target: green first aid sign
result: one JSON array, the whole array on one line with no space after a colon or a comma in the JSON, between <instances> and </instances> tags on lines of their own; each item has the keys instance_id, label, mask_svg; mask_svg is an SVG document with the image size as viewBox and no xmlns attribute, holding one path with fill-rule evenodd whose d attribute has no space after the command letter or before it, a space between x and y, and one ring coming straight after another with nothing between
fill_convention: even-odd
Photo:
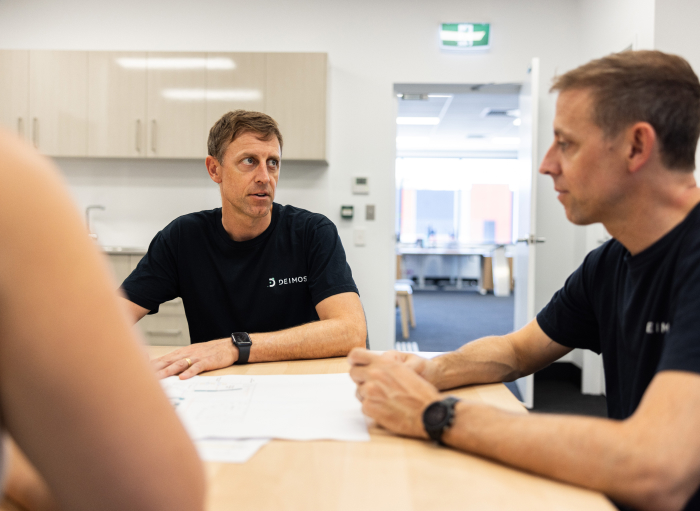
<instances>
[{"instance_id":1,"label":"green first aid sign","mask_svg":"<svg viewBox=\"0 0 700 511\"><path fill-rule=\"evenodd\" d=\"M488 49L490 44L490 24L476 23L442 23L440 33L441 48L452 50L479 50Z\"/></svg>"}]
</instances>

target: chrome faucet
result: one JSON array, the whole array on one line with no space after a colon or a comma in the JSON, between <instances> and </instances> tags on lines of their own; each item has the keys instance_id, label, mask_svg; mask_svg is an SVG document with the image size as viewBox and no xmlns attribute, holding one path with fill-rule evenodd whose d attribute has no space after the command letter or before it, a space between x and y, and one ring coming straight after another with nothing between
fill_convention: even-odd
<instances>
[{"instance_id":1,"label":"chrome faucet","mask_svg":"<svg viewBox=\"0 0 700 511\"><path fill-rule=\"evenodd\" d=\"M86 223L88 230L88 235L95 240L98 238L97 234L93 232L91 221L91 217L90 210L106 210L105 206L101 205L87 205L85 212Z\"/></svg>"}]
</instances>

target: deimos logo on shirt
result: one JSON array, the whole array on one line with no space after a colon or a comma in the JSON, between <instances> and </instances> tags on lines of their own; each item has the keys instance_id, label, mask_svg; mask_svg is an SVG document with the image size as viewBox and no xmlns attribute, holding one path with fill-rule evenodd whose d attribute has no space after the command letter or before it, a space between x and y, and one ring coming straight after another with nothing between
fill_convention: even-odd
<instances>
[{"instance_id":1,"label":"deimos logo on shirt","mask_svg":"<svg viewBox=\"0 0 700 511\"><path fill-rule=\"evenodd\" d=\"M281 279L269 278L268 281L269 282L267 287L274 287L277 285L285 285L298 283L307 282L307 276L301 276L299 277L294 277Z\"/></svg>"},{"instance_id":2,"label":"deimos logo on shirt","mask_svg":"<svg viewBox=\"0 0 700 511\"><path fill-rule=\"evenodd\" d=\"M663 333L661 334L667 333L670 329L670 323L666 322L657 322L649 321L646 325L646 334Z\"/></svg>"}]
</instances>

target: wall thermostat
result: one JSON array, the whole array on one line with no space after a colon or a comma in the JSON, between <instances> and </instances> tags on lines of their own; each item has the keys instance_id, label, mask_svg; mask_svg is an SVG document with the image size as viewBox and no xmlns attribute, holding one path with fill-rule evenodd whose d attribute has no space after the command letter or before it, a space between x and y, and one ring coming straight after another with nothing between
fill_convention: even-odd
<instances>
[{"instance_id":1,"label":"wall thermostat","mask_svg":"<svg viewBox=\"0 0 700 511\"><path fill-rule=\"evenodd\" d=\"M344 205L342 206L341 207L341 218L346 219L352 219L353 217L354 211L354 207L351 205Z\"/></svg>"},{"instance_id":2,"label":"wall thermostat","mask_svg":"<svg viewBox=\"0 0 700 511\"><path fill-rule=\"evenodd\" d=\"M369 190L368 177L355 176L357 177L353 177L352 186L352 194L369 194Z\"/></svg>"}]
</instances>

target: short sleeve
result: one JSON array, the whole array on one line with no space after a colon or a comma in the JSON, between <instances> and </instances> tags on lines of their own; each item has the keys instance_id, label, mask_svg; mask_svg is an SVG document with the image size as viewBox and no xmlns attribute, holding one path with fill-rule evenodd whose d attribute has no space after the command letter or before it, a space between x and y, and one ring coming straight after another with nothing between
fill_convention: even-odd
<instances>
[{"instance_id":1,"label":"short sleeve","mask_svg":"<svg viewBox=\"0 0 700 511\"><path fill-rule=\"evenodd\" d=\"M679 266L674 279L675 283L675 291L672 295L675 303L668 327L668 332L665 336L664 345L658 371L669 370L676 370L700 373L700 258L696 255L684 258L679 262ZM691 254L698 254L700 249L700 243L695 243L684 248Z\"/></svg>"},{"instance_id":2,"label":"short sleeve","mask_svg":"<svg viewBox=\"0 0 700 511\"><path fill-rule=\"evenodd\" d=\"M351 270L346 260L346 255L336 228L329 220L325 219L311 230L307 256L309 286L314 306L329 297L340 293L351 292L359 293L353 279Z\"/></svg>"},{"instance_id":3,"label":"short sleeve","mask_svg":"<svg viewBox=\"0 0 700 511\"><path fill-rule=\"evenodd\" d=\"M590 296L589 275L593 274L595 263L590 253L583 264L569 276L562 288L556 292L550 301L537 316L537 322L546 335L556 342L566 347L588 349L600 354L601 349L598 323Z\"/></svg>"},{"instance_id":4,"label":"short sleeve","mask_svg":"<svg viewBox=\"0 0 700 511\"><path fill-rule=\"evenodd\" d=\"M126 278L121 287L129 300L134 303L149 310L149 314L154 314L158 312L160 304L179 296L177 263L170 236L161 230L154 238L149 246L148 251L131 274Z\"/></svg>"}]
</instances>

